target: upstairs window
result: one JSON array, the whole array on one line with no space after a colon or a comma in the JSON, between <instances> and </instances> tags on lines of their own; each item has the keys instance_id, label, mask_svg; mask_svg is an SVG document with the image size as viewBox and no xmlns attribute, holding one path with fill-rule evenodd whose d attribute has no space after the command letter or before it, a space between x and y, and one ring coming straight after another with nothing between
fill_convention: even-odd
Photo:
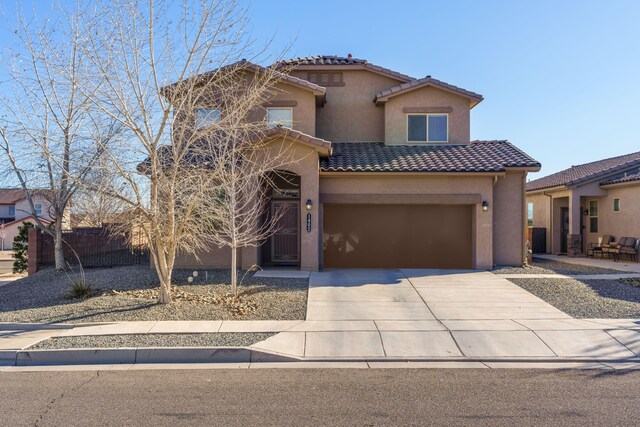
<instances>
[{"instance_id":1,"label":"upstairs window","mask_svg":"<svg viewBox=\"0 0 640 427\"><path fill-rule=\"evenodd\" d=\"M616 212L620 212L620 199L618 198L614 198L613 203L613 211Z\"/></svg>"},{"instance_id":2,"label":"upstairs window","mask_svg":"<svg viewBox=\"0 0 640 427\"><path fill-rule=\"evenodd\" d=\"M198 129L208 128L220 122L221 114L219 109L214 109L200 108L195 110L195 124Z\"/></svg>"},{"instance_id":3,"label":"upstairs window","mask_svg":"<svg viewBox=\"0 0 640 427\"><path fill-rule=\"evenodd\" d=\"M8 208L8 216L11 217L15 217L15 205L9 205Z\"/></svg>"},{"instance_id":4,"label":"upstairs window","mask_svg":"<svg viewBox=\"0 0 640 427\"><path fill-rule=\"evenodd\" d=\"M448 114L407 114L407 142L414 143L419 142L444 143L448 142Z\"/></svg>"},{"instance_id":5,"label":"upstairs window","mask_svg":"<svg viewBox=\"0 0 640 427\"><path fill-rule=\"evenodd\" d=\"M267 121L268 127L272 128L279 126L287 128L292 128L292 108L267 108Z\"/></svg>"},{"instance_id":6,"label":"upstairs window","mask_svg":"<svg viewBox=\"0 0 640 427\"><path fill-rule=\"evenodd\" d=\"M35 212L36 216L41 216L42 214L42 204L36 203L35 205L34 203Z\"/></svg>"}]
</instances>

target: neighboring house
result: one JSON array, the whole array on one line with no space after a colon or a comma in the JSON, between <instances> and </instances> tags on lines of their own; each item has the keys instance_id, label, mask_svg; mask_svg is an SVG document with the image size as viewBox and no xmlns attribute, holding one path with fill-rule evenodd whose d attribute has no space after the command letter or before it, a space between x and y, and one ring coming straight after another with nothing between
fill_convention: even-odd
<instances>
[{"instance_id":1,"label":"neighboring house","mask_svg":"<svg viewBox=\"0 0 640 427\"><path fill-rule=\"evenodd\" d=\"M546 253L567 253L573 255L584 253L589 243L597 243L600 236L612 235L617 239L624 236L640 237L640 152L629 154L575 166L527 183L527 198L530 226L546 228Z\"/></svg>"},{"instance_id":2,"label":"neighboring house","mask_svg":"<svg viewBox=\"0 0 640 427\"><path fill-rule=\"evenodd\" d=\"M290 76L280 81L278 94L265 105L258 118L282 126L275 129L284 140L293 142L302 160L288 169L292 177L273 193L271 206L289 206L287 217L281 220L286 225L259 248L242 248L241 266L294 266L306 271L324 268L459 268L488 269L497 264L521 265L525 255L525 185L527 172L539 171L540 164L507 141L470 141L470 110L483 100L482 96L428 76L418 79L349 56L317 56L287 60L275 65L290 70ZM229 250L213 248L197 260L191 256L178 257L176 267L229 267ZM197 126L224 113L216 109L199 109L196 113Z\"/></svg>"},{"instance_id":3,"label":"neighboring house","mask_svg":"<svg viewBox=\"0 0 640 427\"><path fill-rule=\"evenodd\" d=\"M18 227L27 222L35 223L33 214L23 190L14 188L0 189L0 222L4 224L5 234L2 250L8 250L12 248L14 238L18 233ZM50 204L47 190L33 190L32 197L34 203L35 213L46 226L52 221L50 213Z\"/></svg>"}]
</instances>

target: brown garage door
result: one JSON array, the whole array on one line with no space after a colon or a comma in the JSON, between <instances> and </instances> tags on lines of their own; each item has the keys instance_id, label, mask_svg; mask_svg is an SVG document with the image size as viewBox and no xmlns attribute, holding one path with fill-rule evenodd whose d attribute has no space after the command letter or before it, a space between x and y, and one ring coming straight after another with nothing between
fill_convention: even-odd
<instances>
[{"instance_id":1,"label":"brown garage door","mask_svg":"<svg viewBox=\"0 0 640 427\"><path fill-rule=\"evenodd\" d=\"M366 205L354 204L336 205L324 204L324 268L472 268L472 213L471 206L465 205Z\"/></svg>"}]
</instances>

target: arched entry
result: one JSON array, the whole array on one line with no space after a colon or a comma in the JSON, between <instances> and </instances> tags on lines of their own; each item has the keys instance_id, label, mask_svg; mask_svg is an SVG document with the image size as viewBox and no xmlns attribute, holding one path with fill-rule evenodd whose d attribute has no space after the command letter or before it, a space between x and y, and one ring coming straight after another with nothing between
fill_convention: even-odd
<instances>
[{"instance_id":1,"label":"arched entry","mask_svg":"<svg viewBox=\"0 0 640 427\"><path fill-rule=\"evenodd\" d=\"M270 175L269 180L270 187L269 192L269 207L265 220L272 219L276 212L281 212L278 220L275 233L267 239L261 248L262 264L266 266L300 266L301 255L300 238L300 192L301 176L287 171L280 171Z\"/></svg>"}]
</instances>

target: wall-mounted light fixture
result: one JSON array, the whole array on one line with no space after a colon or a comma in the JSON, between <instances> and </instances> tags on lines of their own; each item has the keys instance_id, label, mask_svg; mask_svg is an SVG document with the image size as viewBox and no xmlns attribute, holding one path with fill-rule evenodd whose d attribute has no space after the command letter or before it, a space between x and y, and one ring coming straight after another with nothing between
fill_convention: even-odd
<instances>
[{"instance_id":1,"label":"wall-mounted light fixture","mask_svg":"<svg viewBox=\"0 0 640 427\"><path fill-rule=\"evenodd\" d=\"M489 205L487 201L483 201L481 207L482 205L482 210L483 212L487 212L489 209Z\"/></svg>"},{"instance_id":2,"label":"wall-mounted light fixture","mask_svg":"<svg viewBox=\"0 0 640 427\"><path fill-rule=\"evenodd\" d=\"M308 199L306 202L306 208L307 210L311 210L313 205L311 199Z\"/></svg>"},{"instance_id":3,"label":"wall-mounted light fixture","mask_svg":"<svg viewBox=\"0 0 640 427\"><path fill-rule=\"evenodd\" d=\"M583 215L586 216L590 215L589 214L589 209L587 208L586 207L583 211Z\"/></svg>"}]
</instances>

